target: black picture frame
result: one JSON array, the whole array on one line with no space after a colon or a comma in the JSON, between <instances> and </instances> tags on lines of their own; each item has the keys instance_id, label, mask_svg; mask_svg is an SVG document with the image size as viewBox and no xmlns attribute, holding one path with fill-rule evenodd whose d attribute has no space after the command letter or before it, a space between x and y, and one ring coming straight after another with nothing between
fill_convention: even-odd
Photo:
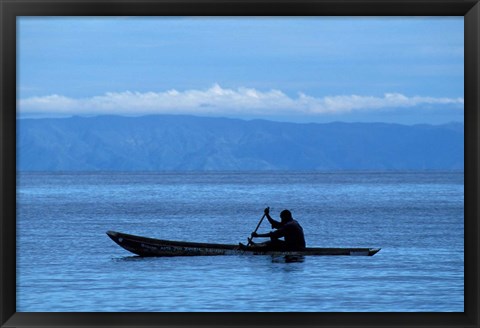
<instances>
[{"instance_id":1,"label":"black picture frame","mask_svg":"<svg viewBox=\"0 0 480 328\"><path fill-rule=\"evenodd\" d=\"M0 54L1 65L0 116L1 146L0 179L1 184L0 201L1 216L0 227L1 244L0 291L0 327L201 327L245 327L249 326L308 327L479 327L479 229L479 165L480 55L480 7L479 0L260 0L101 0L97 1L81 0L0 0L1 43ZM146 313L16 313L16 306L16 20L17 16L124 16L167 16L188 15L229 16L464 16L465 22L465 183L465 311L461 313Z\"/></svg>"}]
</instances>

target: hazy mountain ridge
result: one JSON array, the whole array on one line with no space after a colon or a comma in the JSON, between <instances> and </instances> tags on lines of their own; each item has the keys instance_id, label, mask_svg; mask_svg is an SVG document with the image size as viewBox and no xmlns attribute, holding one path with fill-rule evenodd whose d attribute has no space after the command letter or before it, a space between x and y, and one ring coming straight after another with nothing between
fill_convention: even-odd
<instances>
[{"instance_id":1,"label":"hazy mountain ridge","mask_svg":"<svg viewBox=\"0 0 480 328\"><path fill-rule=\"evenodd\" d=\"M451 169L462 170L464 166L463 135L463 123L454 123L442 125L417 125L411 126L380 123L339 123L316 124L283 123L260 120L247 121L235 119L166 115L137 117L103 116L88 118L77 117L57 119L21 119L17 121L17 167L23 171L70 171L99 170L138 171L143 170L313 170L380 170Z\"/></svg>"}]
</instances>

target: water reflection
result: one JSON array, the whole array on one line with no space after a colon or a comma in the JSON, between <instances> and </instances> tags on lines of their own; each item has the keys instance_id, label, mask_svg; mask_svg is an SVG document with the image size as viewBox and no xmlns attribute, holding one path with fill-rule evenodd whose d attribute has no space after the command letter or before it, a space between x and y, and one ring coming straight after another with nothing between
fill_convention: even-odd
<instances>
[{"instance_id":1,"label":"water reflection","mask_svg":"<svg viewBox=\"0 0 480 328\"><path fill-rule=\"evenodd\" d=\"M271 255L271 262L274 263L303 263L305 260L305 256L301 255ZM154 257L144 257L136 255L131 256L115 257L111 259L116 262L122 262L139 261L150 260L156 258Z\"/></svg>"},{"instance_id":2,"label":"water reflection","mask_svg":"<svg viewBox=\"0 0 480 328\"><path fill-rule=\"evenodd\" d=\"M272 260L272 263L293 263L304 262L305 260L305 256L301 255L273 255L271 256Z\"/></svg>"},{"instance_id":3,"label":"water reflection","mask_svg":"<svg viewBox=\"0 0 480 328\"><path fill-rule=\"evenodd\" d=\"M146 258L136 255L131 255L133 256L115 257L111 259L115 262L121 262L136 261L143 260Z\"/></svg>"}]
</instances>

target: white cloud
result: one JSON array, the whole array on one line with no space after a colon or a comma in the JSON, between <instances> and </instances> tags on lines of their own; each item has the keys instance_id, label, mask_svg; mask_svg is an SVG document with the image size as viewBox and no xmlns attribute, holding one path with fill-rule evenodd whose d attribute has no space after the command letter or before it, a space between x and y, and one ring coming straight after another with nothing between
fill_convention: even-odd
<instances>
[{"instance_id":1,"label":"white cloud","mask_svg":"<svg viewBox=\"0 0 480 328\"><path fill-rule=\"evenodd\" d=\"M253 115L300 115L304 114L317 115L328 113L345 113L357 111L377 111L388 108L411 107L422 105L463 105L463 98L442 98L415 96L409 97L399 93L388 93L381 97L353 95L330 96L319 98L300 93L297 97L290 97L280 90L260 91L255 89L242 87L235 89L223 88L217 84L206 90L191 90L179 91L174 89L162 92L148 92L144 93L127 91L123 92L110 92L103 95L89 98L76 99L58 95L52 95L22 99L18 101L18 107L21 114L40 114L44 113L68 115L110 114L138 115L167 113L174 114L218 114L223 115L230 114Z\"/></svg>"}]
</instances>

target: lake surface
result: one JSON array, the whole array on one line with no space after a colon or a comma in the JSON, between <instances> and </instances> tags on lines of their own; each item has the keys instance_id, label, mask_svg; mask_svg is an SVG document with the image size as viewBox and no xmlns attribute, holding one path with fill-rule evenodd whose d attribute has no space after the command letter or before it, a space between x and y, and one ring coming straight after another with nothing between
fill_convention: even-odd
<instances>
[{"instance_id":1,"label":"lake surface","mask_svg":"<svg viewBox=\"0 0 480 328\"><path fill-rule=\"evenodd\" d=\"M17 312L64 311L233 312L321 312L325 311L352 312L375 311L464 312L464 172L352 172L330 173L308 172L186 172L164 173L109 173L20 173L17 177ZM231 256L156 258L140 258L115 245L104 232L111 230L163 239L234 244L244 242L256 226L266 206L270 206L272 217L277 218L281 210L288 208L304 228L307 246L334 247L370 247L383 249L373 257L337 256L305 257L304 262L286 263L282 258L267 256ZM271 231L265 219L258 232Z\"/></svg>"}]
</instances>

